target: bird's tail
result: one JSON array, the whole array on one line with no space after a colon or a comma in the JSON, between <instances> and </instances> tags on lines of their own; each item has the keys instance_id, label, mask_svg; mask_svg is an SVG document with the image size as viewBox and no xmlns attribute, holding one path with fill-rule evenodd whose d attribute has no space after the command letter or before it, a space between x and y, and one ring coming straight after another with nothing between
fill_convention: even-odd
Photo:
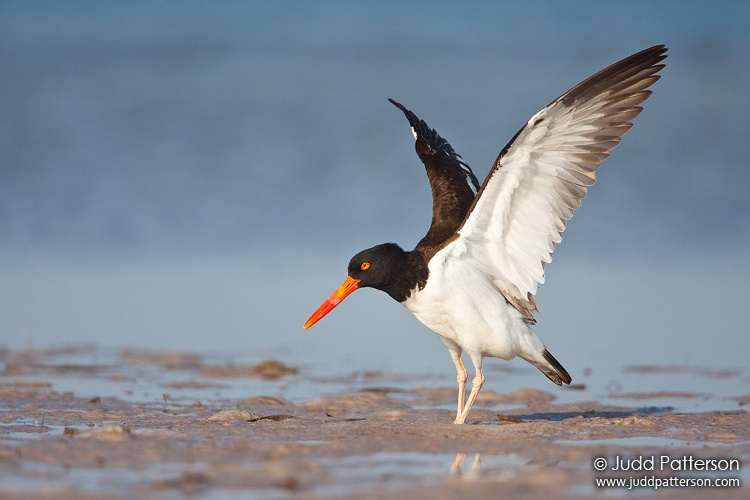
<instances>
[{"instance_id":1,"label":"bird's tail","mask_svg":"<svg viewBox=\"0 0 750 500\"><path fill-rule=\"evenodd\" d=\"M557 385L560 386L564 383L569 385L572 379L566 370L554 356L545 348L542 353L546 364L540 364L534 363L544 375Z\"/></svg>"},{"instance_id":2,"label":"bird's tail","mask_svg":"<svg viewBox=\"0 0 750 500\"><path fill-rule=\"evenodd\" d=\"M517 355L535 366L548 378L554 383L560 387L563 383L570 384L572 379L568 373L558 360L547 350L542 341L531 328L527 325L526 334L521 336L520 351Z\"/></svg>"}]
</instances>

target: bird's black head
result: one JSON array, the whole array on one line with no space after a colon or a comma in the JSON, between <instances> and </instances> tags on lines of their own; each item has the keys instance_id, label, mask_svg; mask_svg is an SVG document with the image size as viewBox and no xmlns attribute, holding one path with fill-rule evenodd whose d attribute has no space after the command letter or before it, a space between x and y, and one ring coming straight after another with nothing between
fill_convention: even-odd
<instances>
[{"instance_id":1,"label":"bird's black head","mask_svg":"<svg viewBox=\"0 0 750 500\"><path fill-rule=\"evenodd\" d=\"M359 253L352 258L348 267L348 276L344 283L313 314L304 325L305 329L309 328L334 308L350 294L358 288L369 287L375 288L385 292L400 302L406 299L410 291L417 283L417 278L413 278L414 272L410 270L410 253L406 252L397 245L392 243L386 243L370 248ZM424 270L426 280L426 266Z\"/></svg>"},{"instance_id":2,"label":"bird's black head","mask_svg":"<svg viewBox=\"0 0 750 500\"><path fill-rule=\"evenodd\" d=\"M390 285L403 275L407 260L407 253L397 245L392 243L385 243L360 252L351 259L348 266L348 275L352 278L359 281L358 288L371 287L387 292Z\"/></svg>"}]
</instances>

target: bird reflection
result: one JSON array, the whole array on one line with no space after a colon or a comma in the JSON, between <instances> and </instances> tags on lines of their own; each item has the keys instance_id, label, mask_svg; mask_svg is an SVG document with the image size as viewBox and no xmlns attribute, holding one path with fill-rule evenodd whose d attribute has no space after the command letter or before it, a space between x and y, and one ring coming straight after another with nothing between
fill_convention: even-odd
<instances>
[{"instance_id":1,"label":"bird reflection","mask_svg":"<svg viewBox=\"0 0 750 500\"><path fill-rule=\"evenodd\" d=\"M477 452L474 456L474 460L469 468L466 472L462 472L462 466L466 457L466 453L458 453L450 469L450 473L458 478L470 480L479 480L481 473L481 468L482 454Z\"/></svg>"}]
</instances>

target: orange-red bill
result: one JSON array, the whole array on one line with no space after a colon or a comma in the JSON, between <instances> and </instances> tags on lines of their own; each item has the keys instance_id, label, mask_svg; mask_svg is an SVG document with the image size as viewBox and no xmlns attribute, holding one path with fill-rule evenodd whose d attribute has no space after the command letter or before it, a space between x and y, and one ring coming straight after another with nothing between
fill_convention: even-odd
<instances>
[{"instance_id":1,"label":"orange-red bill","mask_svg":"<svg viewBox=\"0 0 750 500\"><path fill-rule=\"evenodd\" d=\"M347 277L344 283L322 304L304 324L302 328L306 329L312 326L327 314L350 294L357 289L360 280Z\"/></svg>"}]
</instances>

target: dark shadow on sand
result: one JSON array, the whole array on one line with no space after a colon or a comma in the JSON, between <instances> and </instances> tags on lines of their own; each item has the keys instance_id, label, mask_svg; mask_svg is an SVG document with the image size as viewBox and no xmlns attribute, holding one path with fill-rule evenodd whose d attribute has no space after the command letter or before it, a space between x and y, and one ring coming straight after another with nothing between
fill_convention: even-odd
<instances>
[{"instance_id":1,"label":"dark shadow on sand","mask_svg":"<svg viewBox=\"0 0 750 500\"><path fill-rule=\"evenodd\" d=\"M648 407L635 408L626 410L594 410L563 412L549 412L525 414L518 414L510 415L515 419L526 421L542 420L559 421L580 417L587 418L627 418L625 417L648 415L660 413L667 413L673 411L673 407L660 407L650 406Z\"/></svg>"}]
</instances>

